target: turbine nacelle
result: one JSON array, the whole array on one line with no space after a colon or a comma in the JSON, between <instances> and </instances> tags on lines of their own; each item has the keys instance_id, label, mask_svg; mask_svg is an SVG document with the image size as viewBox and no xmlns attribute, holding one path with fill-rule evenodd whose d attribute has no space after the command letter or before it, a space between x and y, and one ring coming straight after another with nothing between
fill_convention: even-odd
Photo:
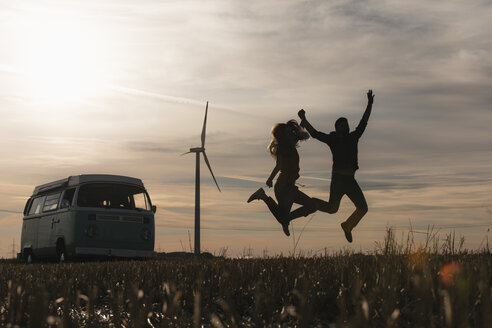
<instances>
[{"instance_id":1,"label":"turbine nacelle","mask_svg":"<svg viewBox=\"0 0 492 328\"><path fill-rule=\"evenodd\" d=\"M198 147L190 148L188 152L183 153L182 155L190 154L191 153L195 153L197 154L202 153L206 164L217 187L219 191L220 192L221 192L220 188L213 173L212 169L205 151L206 128L208 109L208 102L207 100L206 107L206 108L204 120L201 135L201 147Z\"/></svg>"}]
</instances>

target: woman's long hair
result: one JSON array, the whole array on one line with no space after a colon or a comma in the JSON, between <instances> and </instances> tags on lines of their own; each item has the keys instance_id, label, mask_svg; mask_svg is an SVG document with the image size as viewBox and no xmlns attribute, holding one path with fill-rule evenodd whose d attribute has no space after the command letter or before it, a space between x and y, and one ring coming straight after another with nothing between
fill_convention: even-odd
<instances>
[{"instance_id":1,"label":"woman's long hair","mask_svg":"<svg viewBox=\"0 0 492 328\"><path fill-rule=\"evenodd\" d=\"M296 137L296 142L291 146L298 147L298 141L308 140L309 134L305 130L305 129L298 124L296 120L292 119L285 123L278 123L273 126L271 132L272 139L270 143L267 148L273 158L276 158L277 153L279 148L288 146L289 141L288 137L288 133L293 133Z\"/></svg>"}]
</instances>

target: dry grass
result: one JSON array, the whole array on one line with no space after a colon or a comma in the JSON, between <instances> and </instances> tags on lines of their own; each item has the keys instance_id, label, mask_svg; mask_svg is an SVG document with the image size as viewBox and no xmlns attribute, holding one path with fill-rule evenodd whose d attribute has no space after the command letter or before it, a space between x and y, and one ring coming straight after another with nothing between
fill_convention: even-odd
<instances>
[{"instance_id":1,"label":"dry grass","mask_svg":"<svg viewBox=\"0 0 492 328\"><path fill-rule=\"evenodd\" d=\"M473 253L448 248L455 245L446 239L437 253L425 248L398 244L390 232L375 254L342 253L313 258L283 257L250 259L198 258L160 260L50 264L27 264L0 262L0 326L37 327L41 325L56 327L201 327L295 327L488 327L492 321L491 285L492 279L492 255L488 249Z\"/></svg>"}]
</instances>

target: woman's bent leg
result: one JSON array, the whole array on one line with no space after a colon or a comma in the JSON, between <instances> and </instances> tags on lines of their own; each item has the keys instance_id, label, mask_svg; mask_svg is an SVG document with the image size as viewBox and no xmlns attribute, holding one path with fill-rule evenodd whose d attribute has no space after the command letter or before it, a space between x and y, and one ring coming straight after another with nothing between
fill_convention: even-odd
<instances>
[{"instance_id":1,"label":"woman's bent leg","mask_svg":"<svg viewBox=\"0 0 492 328\"><path fill-rule=\"evenodd\" d=\"M296 195L294 202L298 204L303 205L302 206L293 211L289 214L289 221L293 220L300 217L304 216L304 217L316 212L317 208L317 204L316 204L315 200L299 190L297 190Z\"/></svg>"},{"instance_id":2,"label":"woman's bent leg","mask_svg":"<svg viewBox=\"0 0 492 328\"><path fill-rule=\"evenodd\" d=\"M277 220L281 223L284 233L288 236L290 235L289 228L288 230L289 222L289 215L294 201L296 197L297 189L293 182L281 182L277 181L275 188L275 193L278 203L278 214Z\"/></svg>"},{"instance_id":3,"label":"woman's bent leg","mask_svg":"<svg viewBox=\"0 0 492 328\"><path fill-rule=\"evenodd\" d=\"M266 204L268 207L270 211L277 220L278 222L282 224L280 211L279 209L279 205L269 196L266 197L262 199Z\"/></svg>"},{"instance_id":4,"label":"woman's bent leg","mask_svg":"<svg viewBox=\"0 0 492 328\"><path fill-rule=\"evenodd\" d=\"M282 224L288 222L290 212L295 199L298 188L292 183L278 182L275 185L275 195L277 199L278 203L278 219Z\"/></svg>"}]
</instances>

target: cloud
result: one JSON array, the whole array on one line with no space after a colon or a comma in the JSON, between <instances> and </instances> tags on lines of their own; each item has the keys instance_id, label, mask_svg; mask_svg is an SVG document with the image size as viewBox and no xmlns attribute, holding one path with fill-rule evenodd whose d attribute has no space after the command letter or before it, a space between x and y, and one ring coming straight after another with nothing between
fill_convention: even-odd
<instances>
[{"instance_id":1,"label":"cloud","mask_svg":"<svg viewBox=\"0 0 492 328\"><path fill-rule=\"evenodd\" d=\"M11 73L16 74L18 73L16 68L12 66L0 64L0 72L5 73Z\"/></svg>"},{"instance_id":2,"label":"cloud","mask_svg":"<svg viewBox=\"0 0 492 328\"><path fill-rule=\"evenodd\" d=\"M125 145L130 151L141 152L146 152L167 153L171 153L178 154L181 149L176 148L172 147L167 147L164 145L160 143L154 142L135 141L131 142L127 142Z\"/></svg>"},{"instance_id":3,"label":"cloud","mask_svg":"<svg viewBox=\"0 0 492 328\"><path fill-rule=\"evenodd\" d=\"M0 212L14 214L22 214L22 212L14 210L4 209L0 209Z\"/></svg>"},{"instance_id":4,"label":"cloud","mask_svg":"<svg viewBox=\"0 0 492 328\"><path fill-rule=\"evenodd\" d=\"M150 92L142 90L125 87L113 85L108 85L107 88L111 90L132 95L146 97L156 98L161 100L179 103L183 103L190 104L198 106L203 106L204 101L200 101L186 98L178 97L171 96L158 93Z\"/></svg>"}]
</instances>

